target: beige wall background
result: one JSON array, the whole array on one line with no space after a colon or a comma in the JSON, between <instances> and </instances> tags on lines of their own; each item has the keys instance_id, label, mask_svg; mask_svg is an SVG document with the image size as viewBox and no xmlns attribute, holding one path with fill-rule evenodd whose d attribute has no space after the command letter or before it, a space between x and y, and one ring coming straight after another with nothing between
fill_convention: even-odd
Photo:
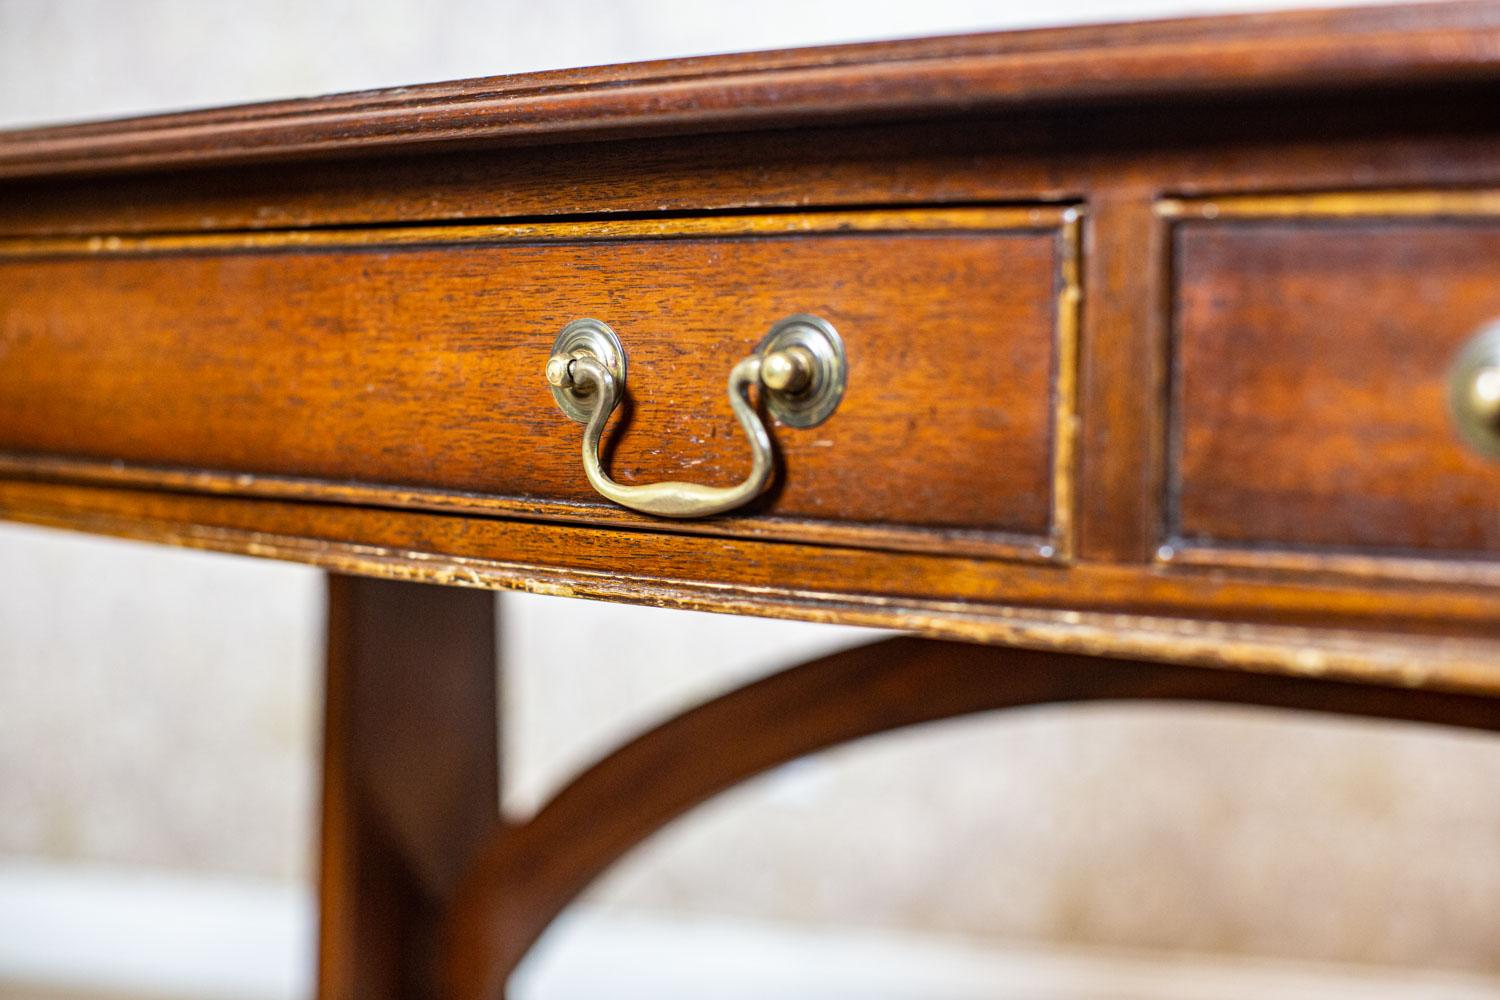
<instances>
[{"instance_id":1,"label":"beige wall background","mask_svg":"<svg viewBox=\"0 0 1500 1000\"><path fill-rule=\"evenodd\" d=\"M635 854L593 893L600 912L744 917L789 926L855 926L954 936L992 948L1133 949L1425 969L1500 977L1500 741L1439 731L1238 711L1137 706L1033 711L936 726L847 748L787 767L691 815ZM13 526L0 528L0 860L122 866L303 885L311 878L319 698L321 575L306 568L134 545ZM760 47L1230 8L1223 4L1061 2L1048 5L940 0L899 4L765 0L753 5L658 0L552 4L445 0L348 3L0 0L0 125L85 118L516 71ZM856 630L502 595L507 809L522 814L611 745L688 704L783 665L868 636Z\"/></svg>"}]
</instances>

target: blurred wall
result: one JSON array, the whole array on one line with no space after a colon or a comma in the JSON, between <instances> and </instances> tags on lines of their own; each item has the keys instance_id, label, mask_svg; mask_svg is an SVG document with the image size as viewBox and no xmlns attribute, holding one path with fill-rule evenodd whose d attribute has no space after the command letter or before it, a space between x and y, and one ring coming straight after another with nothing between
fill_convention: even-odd
<instances>
[{"instance_id":1,"label":"blurred wall","mask_svg":"<svg viewBox=\"0 0 1500 1000\"><path fill-rule=\"evenodd\" d=\"M1500 973L1500 742L1428 730L1218 710L1089 707L966 721L846 749L785 769L691 816L631 858L595 895L601 906L952 932L987 941L1178 949ZM307 569L0 526L0 855L67 862L103 862L282 880L309 878L318 701L320 575ZM786 2L722 5L684 0L541 4L441 0L362 3L0 0L0 124L60 120L601 62L897 35L1184 12L1180 2ZM526 813L573 770L657 717L781 664L864 636L852 631L507 595L504 599L506 808ZM606 662L590 658L600 638L612 652Z\"/></svg>"}]
</instances>

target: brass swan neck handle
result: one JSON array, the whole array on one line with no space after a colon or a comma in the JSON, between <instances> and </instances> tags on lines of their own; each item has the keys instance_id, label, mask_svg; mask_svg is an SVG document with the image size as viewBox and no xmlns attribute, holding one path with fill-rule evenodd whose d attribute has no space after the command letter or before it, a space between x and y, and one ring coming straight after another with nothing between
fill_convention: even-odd
<instances>
[{"instance_id":1,"label":"brass swan neck handle","mask_svg":"<svg viewBox=\"0 0 1500 1000\"><path fill-rule=\"evenodd\" d=\"M782 422L794 426L814 426L830 415L844 392L845 366L841 341L831 326L816 317L798 315L778 323L755 351L731 368L727 388L730 405L751 446L751 471L741 483L725 487L673 481L628 486L611 479L598 458L605 428L625 389L625 354L612 330L596 320L575 320L560 335L546 366L546 377L562 410L585 423L581 456L587 480L599 494L616 503L641 512L669 518L705 518L741 507L759 496L771 482L775 462L770 433L751 402L750 387L759 384L769 411Z\"/></svg>"},{"instance_id":2,"label":"brass swan neck handle","mask_svg":"<svg viewBox=\"0 0 1500 1000\"><path fill-rule=\"evenodd\" d=\"M749 401L749 389L760 377L762 360L756 355L736 363L729 377L728 394L733 411L750 442L752 458L751 471L743 481L733 486L723 487L673 481L628 486L615 481L602 469L598 451L609 415L618 403L619 391L617 379L598 360L586 356L571 360L568 369L574 384L593 383L596 401L583 435L582 456L584 472L592 487L602 496L630 509L665 517L682 518L706 517L741 507L760 494L770 482L773 466L770 435Z\"/></svg>"}]
</instances>

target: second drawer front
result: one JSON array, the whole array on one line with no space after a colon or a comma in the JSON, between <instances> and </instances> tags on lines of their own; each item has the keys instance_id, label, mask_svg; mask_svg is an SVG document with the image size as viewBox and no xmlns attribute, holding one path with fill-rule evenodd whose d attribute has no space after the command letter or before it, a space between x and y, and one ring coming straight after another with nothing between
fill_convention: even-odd
<instances>
[{"instance_id":1,"label":"second drawer front","mask_svg":"<svg viewBox=\"0 0 1500 1000\"><path fill-rule=\"evenodd\" d=\"M1044 553L1058 528L1053 499L1060 458L1054 435L1059 348L1071 334L1072 217L1051 208L761 217L748 219L203 238L78 247L38 244L0 259L0 448L11 453L454 492L583 511L605 508L585 482L579 461L580 428L557 411L542 375L554 336L571 320L590 316L613 326L629 355L629 414L611 424L609 464L622 482L677 479L724 484L744 476L749 450L723 395L728 372L778 318L810 312L829 320L845 339L849 362L848 391L835 416L814 430L775 429L784 478L751 512L769 518L909 530L914 538L940 532L1025 541Z\"/></svg>"},{"instance_id":2,"label":"second drawer front","mask_svg":"<svg viewBox=\"0 0 1500 1000\"><path fill-rule=\"evenodd\" d=\"M1492 216L1496 200L1477 195L1436 198L1371 196L1279 203L1274 217L1236 216L1232 200L1177 226L1175 252L1174 530L1180 542L1253 547L1309 548L1391 555L1500 554L1500 462L1465 445L1448 411L1449 369L1470 337L1500 316L1500 220Z\"/></svg>"}]
</instances>

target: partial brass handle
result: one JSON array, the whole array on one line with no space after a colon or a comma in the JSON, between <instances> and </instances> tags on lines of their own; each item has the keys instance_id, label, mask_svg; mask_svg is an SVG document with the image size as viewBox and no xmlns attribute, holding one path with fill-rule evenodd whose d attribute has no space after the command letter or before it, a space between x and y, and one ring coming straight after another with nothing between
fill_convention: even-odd
<instances>
[{"instance_id":1,"label":"partial brass handle","mask_svg":"<svg viewBox=\"0 0 1500 1000\"><path fill-rule=\"evenodd\" d=\"M723 487L672 481L630 486L614 481L601 466L599 450L606 423L623 396L626 379L625 353L616 334L604 323L590 318L571 322L558 337L546 367L546 376L558 405L572 418L585 423L581 455L585 474L592 487L604 497L631 509L664 517L681 518L707 517L743 506L763 492L770 483L774 465L770 434L751 402L748 390L758 382L768 409L780 422L797 427L813 427L828 417L837 406L845 387L845 363L842 342L832 326L816 317L797 314L776 324L752 354L738 362L729 373L728 400L751 445L751 472L739 485Z\"/></svg>"},{"instance_id":2,"label":"partial brass handle","mask_svg":"<svg viewBox=\"0 0 1500 1000\"><path fill-rule=\"evenodd\" d=\"M1483 329L1464 345L1450 370L1448 399L1450 414L1462 436L1474 449L1491 458L1500 458L1500 322L1495 322Z\"/></svg>"}]
</instances>

